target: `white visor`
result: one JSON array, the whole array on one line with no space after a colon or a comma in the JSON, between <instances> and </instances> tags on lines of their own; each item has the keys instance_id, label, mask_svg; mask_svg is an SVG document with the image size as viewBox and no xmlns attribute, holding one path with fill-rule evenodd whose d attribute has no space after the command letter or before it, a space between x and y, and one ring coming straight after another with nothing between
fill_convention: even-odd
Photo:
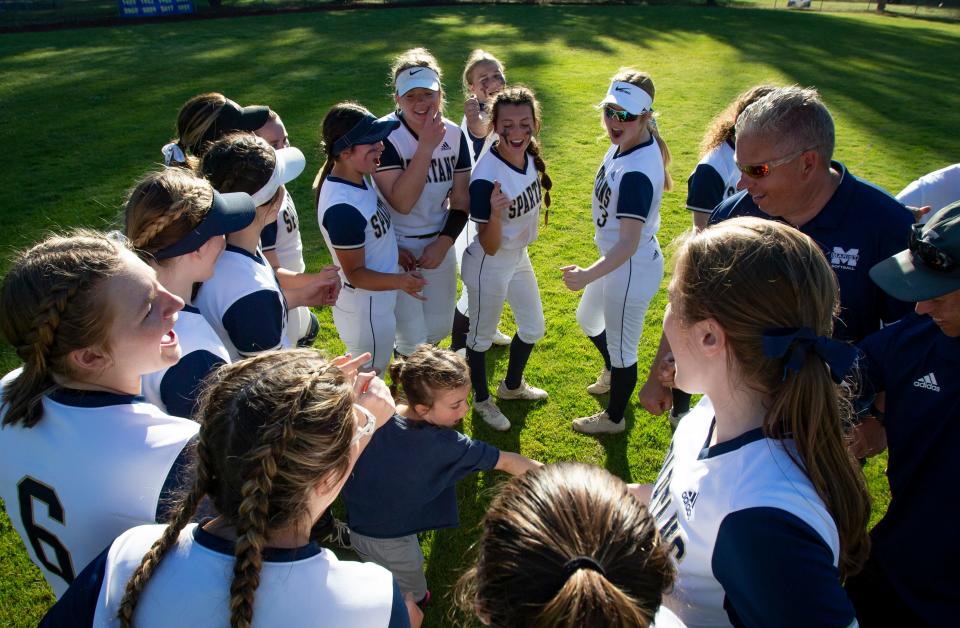
<instances>
[{"instance_id":1,"label":"white visor","mask_svg":"<svg viewBox=\"0 0 960 628\"><path fill-rule=\"evenodd\" d=\"M647 92L640 88L632 84L624 82L614 81L611 84L606 96L600 104L604 105L613 103L618 105L630 114L639 115L652 110L652 104L653 100Z\"/></svg>"},{"instance_id":2,"label":"white visor","mask_svg":"<svg viewBox=\"0 0 960 628\"><path fill-rule=\"evenodd\" d=\"M276 164L274 170L266 184L252 196L256 208L272 200L280 186L290 182L301 174L305 167L305 158L302 152L294 147L287 147L275 151L276 157Z\"/></svg>"},{"instance_id":3,"label":"white visor","mask_svg":"<svg viewBox=\"0 0 960 628\"><path fill-rule=\"evenodd\" d=\"M424 88L433 91L440 91L440 85L439 76L430 68L422 66L415 66L404 70L397 75L395 81L397 95L401 96L413 89L418 88Z\"/></svg>"}]
</instances>

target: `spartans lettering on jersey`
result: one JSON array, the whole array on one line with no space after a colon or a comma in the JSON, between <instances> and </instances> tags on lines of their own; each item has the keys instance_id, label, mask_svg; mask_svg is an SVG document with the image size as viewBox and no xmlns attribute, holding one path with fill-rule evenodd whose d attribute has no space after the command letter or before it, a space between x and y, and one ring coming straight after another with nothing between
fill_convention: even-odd
<instances>
[{"instance_id":1,"label":"spartans lettering on jersey","mask_svg":"<svg viewBox=\"0 0 960 628\"><path fill-rule=\"evenodd\" d=\"M685 543L680 533L679 514L677 508L673 507L671 493L669 489L673 473L674 455L673 444L671 443L663 466L653 487L649 509L660 526L659 531L662 539L671 546L671 550L677 563L682 561L685 556ZM673 511L667 520L663 521L664 514Z\"/></svg>"},{"instance_id":2,"label":"spartans lettering on jersey","mask_svg":"<svg viewBox=\"0 0 960 628\"><path fill-rule=\"evenodd\" d=\"M513 219L529 213L534 207L539 207L542 196L542 192L539 179L535 179L521 194L513 199L509 209L508 218Z\"/></svg>"},{"instance_id":3,"label":"spartans lettering on jersey","mask_svg":"<svg viewBox=\"0 0 960 628\"><path fill-rule=\"evenodd\" d=\"M454 171L458 156L458 154L446 156L431 159L430 165L427 175L427 183L448 182L453 180ZM410 159L404 159L404 170L408 167L411 161Z\"/></svg>"},{"instance_id":4,"label":"spartans lettering on jersey","mask_svg":"<svg viewBox=\"0 0 960 628\"><path fill-rule=\"evenodd\" d=\"M379 197L377 199L377 212L370 218L370 223L376 238L380 238L390 230L391 224L390 212Z\"/></svg>"},{"instance_id":5,"label":"spartans lettering on jersey","mask_svg":"<svg viewBox=\"0 0 960 628\"><path fill-rule=\"evenodd\" d=\"M604 227L608 217L608 205L611 199L612 191L610 186L606 178L606 166L604 163L599 170L596 177L594 191L594 195L597 200L601 214L597 219L597 227Z\"/></svg>"}]
</instances>

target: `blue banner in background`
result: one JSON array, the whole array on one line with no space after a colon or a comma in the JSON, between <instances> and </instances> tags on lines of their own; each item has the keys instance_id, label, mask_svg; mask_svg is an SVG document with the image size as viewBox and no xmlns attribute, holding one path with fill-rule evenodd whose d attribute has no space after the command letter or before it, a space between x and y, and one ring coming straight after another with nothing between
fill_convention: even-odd
<instances>
[{"instance_id":1,"label":"blue banner in background","mask_svg":"<svg viewBox=\"0 0 960 628\"><path fill-rule=\"evenodd\" d=\"M193 5L191 0L118 0L119 10L120 17L149 17L179 14L187 14L193 12Z\"/></svg>"}]
</instances>

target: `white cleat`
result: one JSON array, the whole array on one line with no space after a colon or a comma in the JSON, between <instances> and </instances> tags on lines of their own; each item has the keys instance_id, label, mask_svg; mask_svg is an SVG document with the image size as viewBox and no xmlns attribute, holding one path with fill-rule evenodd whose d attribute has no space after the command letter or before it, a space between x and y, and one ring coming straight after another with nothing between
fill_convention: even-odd
<instances>
[{"instance_id":1,"label":"white cleat","mask_svg":"<svg viewBox=\"0 0 960 628\"><path fill-rule=\"evenodd\" d=\"M474 418L478 413L480 418L493 429L499 431L506 431L510 429L511 425L509 420L494 403L491 397L481 402L475 402L473 405Z\"/></svg>"},{"instance_id":2,"label":"white cleat","mask_svg":"<svg viewBox=\"0 0 960 628\"><path fill-rule=\"evenodd\" d=\"M503 379L497 389L497 397L504 400L529 400L533 401L546 400L549 394L544 390L534 387L528 384L525 379L521 379L521 385L516 389L508 389Z\"/></svg>"},{"instance_id":3,"label":"white cleat","mask_svg":"<svg viewBox=\"0 0 960 628\"><path fill-rule=\"evenodd\" d=\"M618 422L611 421L606 411L602 411L594 415L575 419L572 423L574 431L586 434L597 434L604 433L613 434L622 433L625 429L625 419Z\"/></svg>"},{"instance_id":4,"label":"white cleat","mask_svg":"<svg viewBox=\"0 0 960 628\"><path fill-rule=\"evenodd\" d=\"M611 371L604 367L593 384L587 386L587 392L594 395L601 395L609 392L611 387Z\"/></svg>"},{"instance_id":5,"label":"white cleat","mask_svg":"<svg viewBox=\"0 0 960 628\"><path fill-rule=\"evenodd\" d=\"M511 344L512 338L503 333L498 328L492 338L492 343L499 346L506 346Z\"/></svg>"}]
</instances>

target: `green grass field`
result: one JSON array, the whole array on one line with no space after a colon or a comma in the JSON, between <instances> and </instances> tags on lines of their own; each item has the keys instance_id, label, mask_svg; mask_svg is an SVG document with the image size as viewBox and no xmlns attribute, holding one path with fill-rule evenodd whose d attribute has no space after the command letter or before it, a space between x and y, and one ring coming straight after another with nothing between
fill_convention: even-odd
<instances>
[{"instance_id":1,"label":"green grass field","mask_svg":"<svg viewBox=\"0 0 960 628\"><path fill-rule=\"evenodd\" d=\"M244 104L265 103L281 113L293 141L308 155L308 172L289 187L299 205L308 268L316 268L327 261L311 203L310 183L321 163L317 147L319 122L333 102L354 98L380 115L392 108L386 74L392 55L412 45L428 45L445 68L449 118L460 120L459 72L470 49L481 45L505 61L509 81L530 84L542 99L544 153L555 184L550 224L530 250L538 274L547 322L547 335L534 352L526 377L552 394L547 404L504 402L501 406L516 426L504 435L465 419L465 432L546 462L573 459L599 464L628 481L653 481L671 433L666 419L628 409L628 434L594 439L572 433L570 419L595 412L603 402L584 393L601 363L573 319L578 297L564 288L557 268L566 263L588 264L595 256L589 212L593 176L606 147L595 108L614 70L628 64L651 72L656 81L660 129L673 151L676 188L663 199L661 242L668 243L691 223L683 204L686 177L697 161L697 147L707 121L741 90L761 81L819 86L838 123L838 156L853 172L895 192L919 175L958 160L960 117L953 88L960 59L960 24L889 17L675 7L479 7L319 13L0 36L0 109L5 113L0 138L7 149L0 230L0 254L33 242L49 229L79 225L105 228L115 224L125 191L143 172L160 162L160 146L171 136L177 109L189 97L202 91L219 90ZM449 589L466 560L486 504L501 477L491 472L470 477L459 485L462 527L426 535L423 540L434 599L425 626L461 625L467 620L449 615ZM0 514L0 625L34 625L52 599L5 516ZM662 293L649 312L641 349L641 378L652 356L665 303ZM884 511L887 492L882 459L867 465L877 516ZM335 353L342 349L327 310L318 346ZM506 351L491 350L492 382L505 371ZM4 346L0 359L4 372L17 364L11 350Z\"/></svg>"}]
</instances>

